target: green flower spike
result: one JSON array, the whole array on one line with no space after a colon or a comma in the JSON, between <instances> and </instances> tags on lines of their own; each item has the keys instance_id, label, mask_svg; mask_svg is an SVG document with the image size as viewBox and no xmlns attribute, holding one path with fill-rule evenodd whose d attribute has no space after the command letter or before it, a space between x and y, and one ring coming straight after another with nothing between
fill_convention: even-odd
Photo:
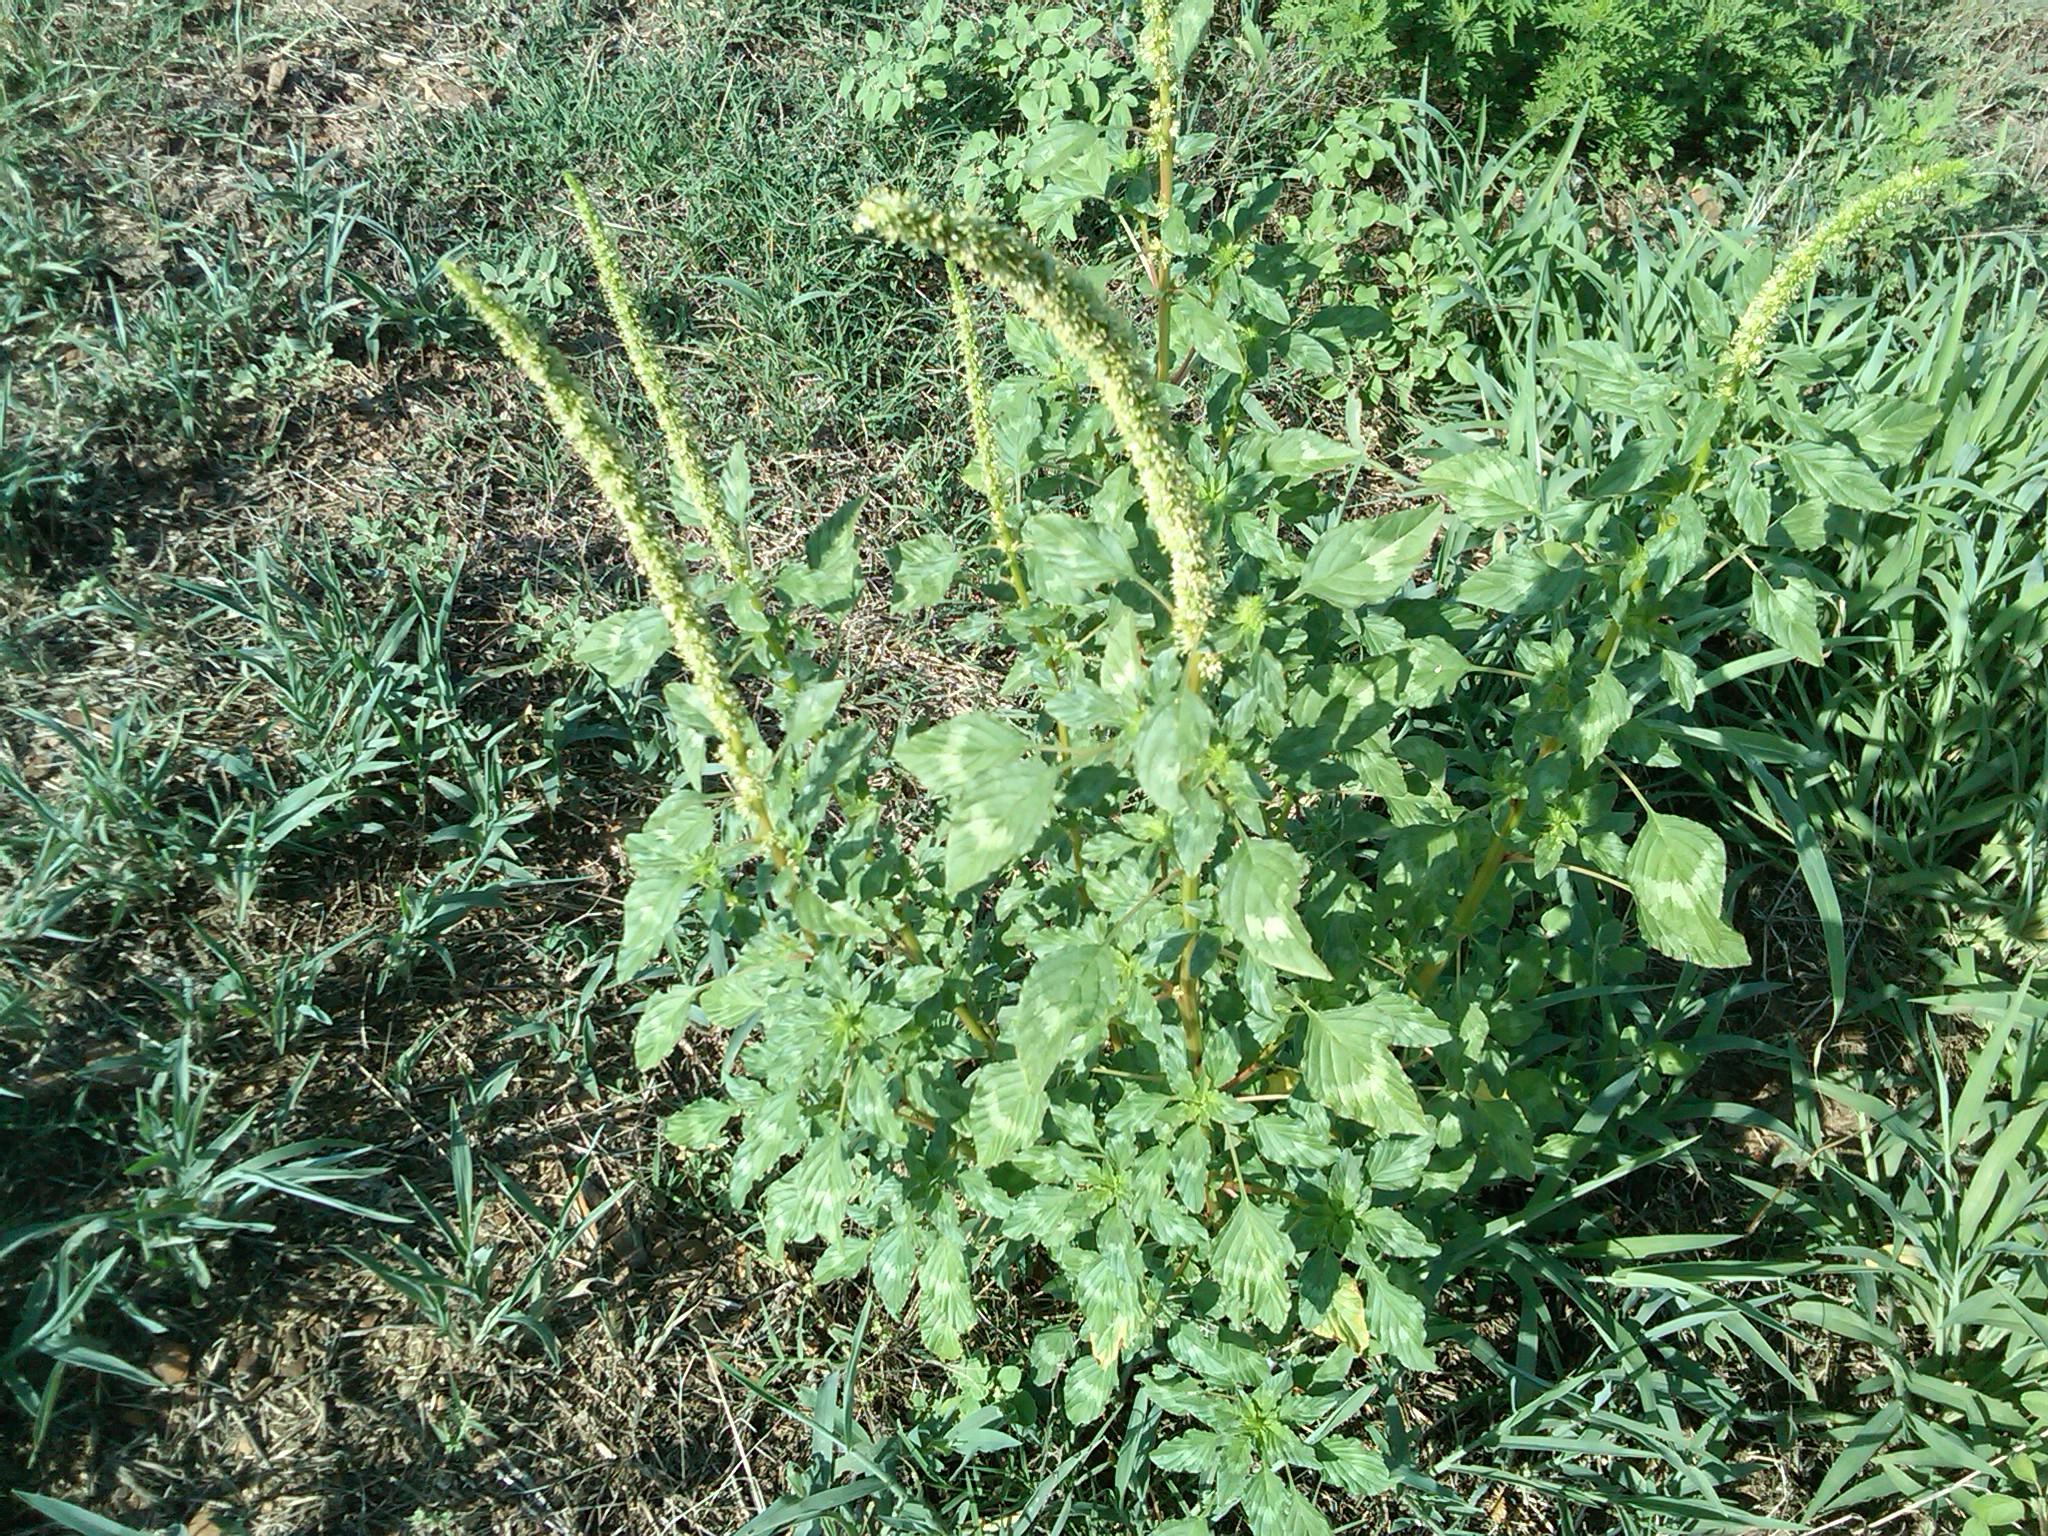
<instances>
[{"instance_id":1,"label":"green flower spike","mask_svg":"<svg viewBox=\"0 0 2048 1536\"><path fill-rule=\"evenodd\" d=\"M1756 373L1763 360L1765 347L1789 307L1826 259L1855 240L1863 232L1943 184L1963 178L1971 168L1966 160L1952 159L1903 171L1851 198L1817 226L1776 266L1744 311L1723 358L1715 394L1724 402L1732 399L1743 378Z\"/></svg>"},{"instance_id":2,"label":"green flower spike","mask_svg":"<svg viewBox=\"0 0 2048 1536\"><path fill-rule=\"evenodd\" d=\"M1168 418L1136 358L1124 327L1095 294L1044 250L996 221L961 211L936 209L900 192L879 188L862 201L854 227L955 262L985 278L1032 319L1046 327L1065 350L1085 367L1117 428L1140 485L1155 534L1167 553L1171 567L1172 625L1176 646L1197 673L1213 665L1202 646L1220 585L1193 479L1173 440Z\"/></svg>"},{"instance_id":3,"label":"green flower spike","mask_svg":"<svg viewBox=\"0 0 2048 1536\"><path fill-rule=\"evenodd\" d=\"M1170 153L1174 131L1174 99L1176 79L1172 54L1172 31L1166 0L1145 0L1143 25L1137 43L1138 56L1155 89L1155 108L1149 128L1156 145L1162 141Z\"/></svg>"},{"instance_id":4,"label":"green flower spike","mask_svg":"<svg viewBox=\"0 0 2048 1536\"><path fill-rule=\"evenodd\" d=\"M441 270L458 293L493 333L505 353L538 388L548 415L585 466L601 496L620 524L632 556L644 575L670 631L674 649L699 693L719 741L725 770L737 804L756 825L772 862L786 868L791 856L770 817L764 786L753 765L748 718L723 664L705 616L689 586L688 573L674 541L645 496L625 445L583 385L572 375L562 354L544 340L520 314L493 297L471 271L444 261Z\"/></svg>"},{"instance_id":5,"label":"green flower spike","mask_svg":"<svg viewBox=\"0 0 2048 1536\"><path fill-rule=\"evenodd\" d=\"M1171 316L1173 291L1171 254L1167 246L1165 224L1172 210L1176 129L1176 74L1173 61L1172 30L1166 0L1145 0L1143 25L1138 41L1137 53L1155 88L1148 132L1156 165L1158 209L1153 241L1153 276L1156 288L1154 378L1162 382L1170 376L1172 365Z\"/></svg>"},{"instance_id":6,"label":"green flower spike","mask_svg":"<svg viewBox=\"0 0 2048 1536\"><path fill-rule=\"evenodd\" d=\"M1011 526L1006 492L997 476L988 392L982 370L967 291L957 264L949 259L945 264L976 461L989 511L993 539L1003 557L1018 603L1027 601L1016 534Z\"/></svg>"},{"instance_id":7,"label":"green flower spike","mask_svg":"<svg viewBox=\"0 0 2048 1536\"><path fill-rule=\"evenodd\" d=\"M671 389L670 380L628 290L617 251L578 178L565 173L565 182L590 248L599 286L618 328L630 365L654 412L673 472L695 510L704 533L729 580L742 580L749 568L743 542L715 489L699 446L693 423Z\"/></svg>"}]
</instances>

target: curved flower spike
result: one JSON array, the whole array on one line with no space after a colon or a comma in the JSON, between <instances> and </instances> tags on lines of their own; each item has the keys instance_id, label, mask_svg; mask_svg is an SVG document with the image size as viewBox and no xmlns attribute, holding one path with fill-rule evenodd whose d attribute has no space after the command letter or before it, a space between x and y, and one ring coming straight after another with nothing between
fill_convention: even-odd
<instances>
[{"instance_id":1,"label":"curved flower spike","mask_svg":"<svg viewBox=\"0 0 2048 1536\"><path fill-rule=\"evenodd\" d=\"M1953 159L1905 170L1850 198L1818 225L1777 265L1745 309L1724 355L1715 393L1721 401L1731 400L1742 379L1758 370L1766 344L1796 297L1824 261L1864 231L1940 185L1964 177L1971 168L1966 160Z\"/></svg>"},{"instance_id":2,"label":"curved flower spike","mask_svg":"<svg viewBox=\"0 0 2048 1536\"><path fill-rule=\"evenodd\" d=\"M667 623L676 653L699 692L721 747L721 755L736 802L756 825L771 859L780 868L789 863L789 851L773 825L762 780L753 765L747 715L726 671L705 616L689 586L687 570L672 538L647 500L625 444L557 349L544 340L520 313L494 298L471 271L446 261L442 273L493 334L504 352L538 388L546 411L587 470L608 508L612 511Z\"/></svg>"},{"instance_id":3,"label":"curved flower spike","mask_svg":"<svg viewBox=\"0 0 2048 1536\"><path fill-rule=\"evenodd\" d=\"M582 185L574 175L566 172L564 179L590 247L600 290L614 319L631 367L653 410L674 473L697 512L701 526L729 580L743 579L749 565L741 538L715 489L696 439L693 423L671 389L668 373L658 356L628 289L617 251Z\"/></svg>"},{"instance_id":4,"label":"curved flower spike","mask_svg":"<svg viewBox=\"0 0 2048 1536\"><path fill-rule=\"evenodd\" d=\"M935 208L895 190L877 189L861 203L855 228L954 261L985 278L1052 335L1086 370L1114 422L1139 482L1153 530L1167 553L1171 569L1173 634L1177 648L1198 671L1207 665L1202 647L1220 584L1193 478L1172 437L1168 417L1137 360L1123 325L1085 285L1047 252L999 222L966 212Z\"/></svg>"}]
</instances>

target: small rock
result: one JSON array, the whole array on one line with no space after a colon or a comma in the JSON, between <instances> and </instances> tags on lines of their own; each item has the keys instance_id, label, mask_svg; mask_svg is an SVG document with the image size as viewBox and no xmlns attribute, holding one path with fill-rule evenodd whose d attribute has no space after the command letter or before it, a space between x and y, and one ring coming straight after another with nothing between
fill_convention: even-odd
<instances>
[{"instance_id":1,"label":"small rock","mask_svg":"<svg viewBox=\"0 0 2048 1536\"><path fill-rule=\"evenodd\" d=\"M191 1354L187 1345L173 1341L166 1341L157 1347L149 1362L149 1372L166 1386L178 1386L190 1378Z\"/></svg>"}]
</instances>

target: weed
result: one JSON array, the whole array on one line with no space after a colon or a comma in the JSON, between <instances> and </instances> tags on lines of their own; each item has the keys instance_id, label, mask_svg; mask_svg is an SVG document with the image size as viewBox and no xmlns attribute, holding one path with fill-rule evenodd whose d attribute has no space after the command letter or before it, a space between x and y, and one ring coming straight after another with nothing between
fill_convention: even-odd
<instances>
[{"instance_id":1,"label":"weed","mask_svg":"<svg viewBox=\"0 0 2048 1536\"><path fill-rule=\"evenodd\" d=\"M1594 10L1542 0L1507 0L1445 8L1398 0L1287 0L1277 11L1277 23L1340 65L1411 87L1419 77L1456 98L1471 112L1556 130L1577 119L1610 162L1659 162L1706 147L1724 156L1770 134L1799 129L1827 104L1866 10L1859 0L1800 6L1777 0L1749 0L1723 6L1618 4Z\"/></svg>"}]
</instances>

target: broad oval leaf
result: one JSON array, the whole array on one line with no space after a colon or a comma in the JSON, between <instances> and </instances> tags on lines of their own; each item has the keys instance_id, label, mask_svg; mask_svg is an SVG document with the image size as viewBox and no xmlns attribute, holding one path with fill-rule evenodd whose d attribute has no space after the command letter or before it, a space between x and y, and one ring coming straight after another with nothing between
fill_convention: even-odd
<instances>
[{"instance_id":1,"label":"broad oval leaf","mask_svg":"<svg viewBox=\"0 0 2048 1536\"><path fill-rule=\"evenodd\" d=\"M1306 859L1290 845L1274 839L1250 838L1241 843L1221 868L1218 897L1219 915L1252 956L1286 973L1326 980L1332 975L1316 954L1297 912L1299 888L1307 870Z\"/></svg>"},{"instance_id":2,"label":"broad oval leaf","mask_svg":"<svg viewBox=\"0 0 2048 1536\"><path fill-rule=\"evenodd\" d=\"M1304 1036L1301 1066L1302 1079L1309 1092L1331 1111L1387 1134L1421 1134L1429 1129L1429 1121L1401 1065L1386 1043L1390 1035L1389 1024L1368 1005L1325 1012L1309 1011Z\"/></svg>"},{"instance_id":3,"label":"broad oval leaf","mask_svg":"<svg viewBox=\"0 0 2048 1536\"><path fill-rule=\"evenodd\" d=\"M1746 940L1722 918L1721 906L1726 873L1726 854L1721 839L1707 827L1685 818L1649 811L1628 855L1623 874L1636 899L1638 925L1646 943L1663 954L1703 966L1721 968L1747 965L1750 955Z\"/></svg>"},{"instance_id":4,"label":"broad oval leaf","mask_svg":"<svg viewBox=\"0 0 2048 1536\"><path fill-rule=\"evenodd\" d=\"M1538 512L1539 488L1535 470L1526 457L1498 448L1484 447L1447 457L1427 467L1418 478L1420 484L1443 495L1456 515L1484 531L1533 520Z\"/></svg>"},{"instance_id":5,"label":"broad oval leaf","mask_svg":"<svg viewBox=\"0 0 2048 1536\"><path fill-rule=\"evenodd\" d=\"M1308 552L1298 591L1341 607L1354 607L1387 600L1408 586L1415 571L1433 546L1442 516L1441 508L1425 504L1372 518L1343 522L1319 535Z\"/></svg>"},{"instance_id":6,"label":"broad oval leaf","mask_svg":"<svg viewBox=\"0 0 2048 1536\"><path fill-rule=\"evenodd\" d=\"M673 643L667 623L657 608L649 606L613 614L588 626L573 653L573 659L596 670L612 688L627 690L640 684Z\"/></svg>"},{"instance_id":7,"label":"broad oval leaf","mask_svg":"<svg viewBox=\"0 0 2048 1536\"><path fill-rule=\"evenodd\" d=\"M1210 1253L1210 1272L1220 1289L1223 1312L1241 1326L1256 1322L1276 1331L1284 1326L1291 1309L1292 1295L1288 1274L1296 1251L1275 1217L1255 1199L1241 1195L1231 1215L1216 1236Z\"/></svg>"}]
</instances>

